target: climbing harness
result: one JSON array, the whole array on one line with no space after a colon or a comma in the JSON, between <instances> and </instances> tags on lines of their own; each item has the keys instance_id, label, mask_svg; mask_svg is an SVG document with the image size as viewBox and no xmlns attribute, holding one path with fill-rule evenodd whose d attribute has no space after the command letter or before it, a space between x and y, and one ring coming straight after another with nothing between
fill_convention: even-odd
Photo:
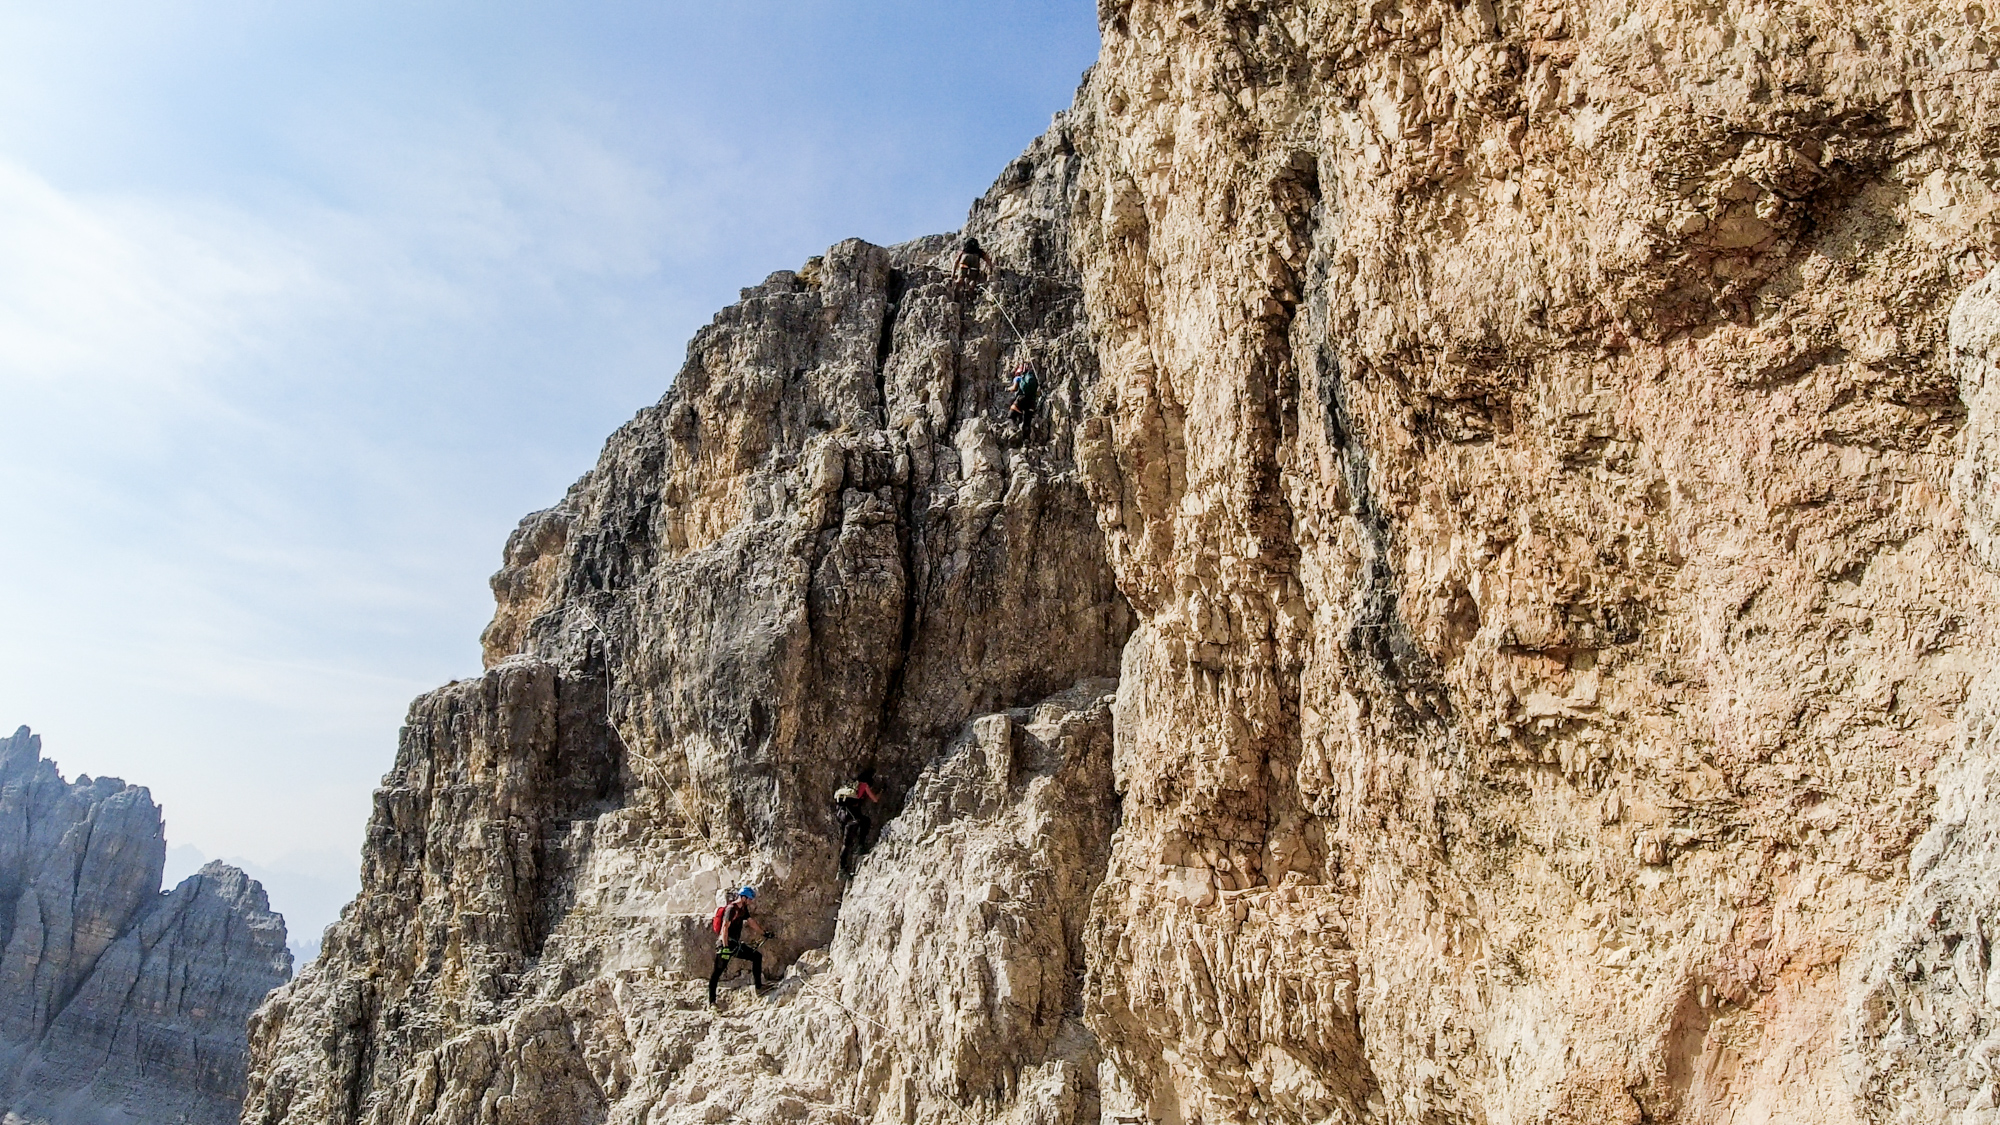
<instances>
[{"instance_id":1,"label":"climbing harness","mask_svg":"<svg viewBox=\"0 0 2000 1125\"><path fill-rule=\"evenodd\" d=\"M718 944L716 952L716 958L725 964L735 956L736 947L740 946L750 952L761 953L763 947L772 935L767 932L764 937L732 943L726 941Z\"/></svg>"},{"instance_id":2,"label":"climbing harness","mask_svg":"<svg viewBox=\"0 0 2000 1125\"><path fill-rule=\"evenodd\" d=\"M1026 383L1015 385L1016 396L1008 412L1017 416L1016 437L1025 437L1033 424L1040 397L1040 378L1034 359L1035 349L1010 313L995 287L988 290L986 294L1012 331L1024 355L1023 366L1026 372Z\"/></svg>"}]
</instances>

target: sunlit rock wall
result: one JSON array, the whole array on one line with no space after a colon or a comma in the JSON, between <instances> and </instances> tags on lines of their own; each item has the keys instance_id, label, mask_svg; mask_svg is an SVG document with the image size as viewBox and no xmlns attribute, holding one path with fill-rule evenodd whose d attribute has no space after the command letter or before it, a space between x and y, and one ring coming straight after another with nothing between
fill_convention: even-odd
<instances>
[{"instance_id":1,"label":"sunlit rock wall","mask_svg":"<svg viewBox=\"0 0 2000 1125\"><path fill-rule=\"evenodd\" d=\"M696 339L671 393L612 438L597 468L508 542L483 674L419 700L371 826L362 891L315 964L257 1018L248 1122L968 1122L1813 1123L1995 1120L1990 672L1994 664L1992 301L1980 279L1994 238L1995 69L1984 7L1934 4L1102 2L1103 54L1070 112L978 202L968 224L1000 257L996 299L952 300L947 238L883 249L852 241L750 290ZM760 1000L732 980L719 1014L705 1010L706 919L722 886L754 881L786 981ZM831 792L863 766L886 779L883 838L851 884L838 879ZM1042 365L1048 401L1024 439L1004 434L1001 372L1027 356Z\"/></svg>"},{"instance_id":2,"label":"sunlit rock wall","mask_svg":"<svg viewBox=\"0 0 2000 1125\"><path fill-rule=\"evenodd\" d=\"M1934 819L1936 770L1960 747L1967 694L1993 660L1993 590L1949 487L1967 422L1946 317L1993 242L1994 79L1983 9L1952 4L1490 4L1104 3L1076 243L1113 407L1110 486L1099 494L1117 573L1141 623L1125 654L1117 739L1124 817L1091 939L1093 1026L1141 1114L1183 1121L1338 1120L1529 1122L1968 1120L1982 1007L1932 1016L1920 985L1906 1001L1864 952L1907 890L1912 845ZM1938 867L1931 885L1992 870L1975 814ZM1946 937L1924 957L1984 964L1984 944Z\"/></svg>"},{"instance_id":3,"label":"sunlit rock wall","mask_svg":"<svg viewBox=\"0 0 2000 1125\"><path fill-rule=\"evenodd\" d=\"M750 289L696 338L670 393L611 438L596 468L555 508L529 517L508 543L483 675L418 700L370 828L361 896L329 933L324 956L260 1013L247 1122L713 1121L1095 1113L1098 1057L1082 1021L1083 929L1115 820L1108 702L1130 620L1075 464L1080 418L1099 411L1097 370L1066 232L1080 162L1060 121L976 205L968 226L1001 262L985 293L953 295L948 274L958 243L937 237L887 249L852 240ZM760 1005L732 979L722 1015L705 1011L710 916L722 887L748 882L777 937L765 954L789 981ZM866 767L885 791L883 839L850 885L840 880L833 792ZM1004 375L1027 358L1042 371L1042 409L1026 435L1012 433Z\"/></svg>"}]
</instances>

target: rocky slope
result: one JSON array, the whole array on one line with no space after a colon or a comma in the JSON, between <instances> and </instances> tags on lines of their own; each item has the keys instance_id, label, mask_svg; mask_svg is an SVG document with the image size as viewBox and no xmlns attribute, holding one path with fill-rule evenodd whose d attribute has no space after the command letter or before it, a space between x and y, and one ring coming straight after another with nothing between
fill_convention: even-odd
<instances>
[{"instance_id":1,"label":"rocky slope","mask_svg":"<svg viewBox=\"0 0 2000 1125\"><path fill-rule=\"evenodd\" d=\"M165 895L159 890L166 848L160 812L146 790L108 777L64 783L54 763L40 758L40 740L24 727L0 743L0 1011L0 1096L8 1122L84 1125L143 1123L223 1125L237 1121L245 1074L247 1019L267 993L290 977L283 919L269 911L263 888L236 869L214 862Z\"/></svg>"},{"instance_id":2,"label":"rocky slope","mask_svg":"<svg viewBox=\"0 0 2000 1125\"><path fill-rule=\"evenodd\" d=\"M777 1121L1996 1122L1999 1016L1990 672L1996 660L1996 300L1982 275L1995 234L1996 74L1985 8L1936 4L1317 3L1103 0L1104 53L1073 108L976 206L969 224L1006 267L996 303L955 304L940 280L945 244L844 245L751 291L698 338L672 393L613 438L596 470L509 541L484 675L420 699L372 823L363 887L316 964L259 1015L247 1122ZM707 911L734 880L758 882L792 978L769 998L701 1010ZM835 877L831 790L866 765L888 776L896 817L851 885ZM1052 399L1026 441L1001 441L996 372L1028 353L1044 364Z\"/></svg>"}]
</instances>

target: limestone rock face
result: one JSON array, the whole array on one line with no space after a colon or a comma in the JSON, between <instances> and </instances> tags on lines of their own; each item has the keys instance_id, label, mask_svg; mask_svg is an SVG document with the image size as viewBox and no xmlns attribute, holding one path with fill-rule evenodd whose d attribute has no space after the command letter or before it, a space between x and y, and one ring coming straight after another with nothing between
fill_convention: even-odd
<instances>
[{"instance_id":1,"label":"limestone rock face","mask_svg":"<svg viewBox=\"0 0 2000 1125\"><path fill-rule=\"evenodd\" d=\"M1989 423L1965 408L1985 376L1950 363L1946 318L1994 238L1995 79L1984 12L1945 4L1249 3L1104 2L1104 51L1075 131L1087 165L1074 240L1111 397L1112 471L1094 469L1114 564L1141 623L1124 657L1117 739L1124 818L1094 922L1090 1021L1140 1115L1175 1121L1343 1120L1524 1122L1990 1120L1991 1094L1977 1047L1993 1026L1982 983L1994 856L1980 796L1990 754L1967 694L1994 660L1994 577L1976 562L1963 512L1988 507ZM1941 793L1953 828L1917 852L1923 882L1909 899L1911 847L1933 821L1937 767L1964 749ZM1967 339L1985 347L1984 311L1961 308ZM1898 937L1867 955L1899 902ZM1948 487L1969 431L1960 498Z\"/></svg>"},{"instance_id":2,"label":"limestone rock face","mask_svg":"<svg viewBox=\"0 0 2000 1125\"><path fill-rule=\"evenodd\" d=\"M236 1122L245 1083L247 1018L268 992L288 978L291 965L282 918L270 912L262 887L234 868L214 862L164 896L159 890L165 847L160 813L146 790L109 777L65 783L53 763L40 758L40 740L23 727L0 745L0 927L7 951L0 965L0 1088L10 1121L79 1125L164 1122L215 1125Z\"/></svg>"},{"instance_id":3,"label":"limestone rock face","mask_svg":"<svg viewBox=\"0 0 2000 1125\"><path fill-rule=\"evenodd\" d=\"M1962 714L1962 742L1937 770L1932 823L1909 859L1910 885L1894 917L1865 949L1846 1046L1852 1071L1876 1122L1954 1121L1967 1123L2000 1121L2000 1081L1988 1062L2000 1048L2000 982L1993 979L1992 944L2000 916L2000 745L1995 742L1995 705L2000 699L2000 668L1981 672ZM1949 338L1968 415L1954 490L1965 510L1971 542L1984 565L1994 569L1995 499L1988 483L2000 465L2000 447L1993 442L2000 411L1995 375L2000 369L2000 305L1990 276L1960 297L1951 316Z\"/></svg>"},{"instance_id":4,"label":"limestone rock face","mask_svg":"<svg viewBox=\"0 0 2000 1125\"><path fill-rule=\"evenodd\" d=\"M372 824L362 890L317 963L258 1016L249 1123L621 1122L1718 1123L2000 1122L1994 713L2000 509L1999 300L1982 276L1995 235L2000 80L1983 6L1803 0L1775 5L1100 0L1103 54L1069 113L976 206L969 226L1003 264L997 302L952 300L942 238L886 249L851 242L753 289L698 337L671 394L612 438L595 470L508 542L483 675L419 700ZM704 1010L708 912L736 881L757 883L786 981L760 1003L734 981L719 1015ZM851 882L838 878L830 793L866 765L888 780L882 838ZM1026 354L1042 365L1048 401L1024 440L1003 435L998 372Z\"/></svg>"},{"instance_id":5,"label":"limestone rock face","mask_svg":"<svg viewBox=\"0 0 2000 1125\"><path fill-rule=\"evenodd\" d=\"M508 543L483 675L418 700L370 826L361 896L330 931L322 956L259 1014L247 1122L712 1121L716 1113L848 1121L855 1114L1095 1106L1097 1056L1082 1025L1082 932L1115 817L1107 704L1129 624L1076 463L1081 418L1097 411L1098 376L1066 238L1079 161L1061 124L1004 174L968 224L1004 267L982 295L953 294L948 272L958 244L938 237L888 249L853 241L752 288L697 336L670 394L611 437L597 466L552 510L529 517ZM774 972L814 955L754 1021L701 1012L714 940L705 927L724 885L756 884ZM867 767L885 792L882 842L850 885L840 879L833 793ZM1043 401L1027 434L1012 433L1004 374L1028 358L1040 368ZM734 1110L694 1093L728 1088Z\"/></svg>"}]
</instances>

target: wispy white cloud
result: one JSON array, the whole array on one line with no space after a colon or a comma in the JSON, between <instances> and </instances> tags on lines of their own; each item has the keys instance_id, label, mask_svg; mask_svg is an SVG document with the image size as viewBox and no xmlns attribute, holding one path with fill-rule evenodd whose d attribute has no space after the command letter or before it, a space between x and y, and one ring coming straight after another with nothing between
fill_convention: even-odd
<instances>
[{"instance_id":1,"label":"wispy white cloud","mask_svg":"<svg viewBox=\"0 0 2000 1125\"><path fill-rule=\"evenodd\" d=\"M300 255L275 240L195 214L140 201L87 201L68 196L17 163L0 158L0 333L0 387L17 419L25 408L73 405L127 421L170 400L210 412L227 411L202 385L201 372L240 353L274 302L304 299L314 287Z\"/></svg>"},{"instance_id":2,"label":"wispy white cloud","mask_svg":"<svg viewBox=\"0 0 2000 1125\"><path fill-rule=\"evenodd\" d=\"M557 129L535 131L513 147L489 128L442 156L408 135L349 165L360 197L348 210L302 195L253 211L210 201L65 192L13 162L0 167L0 407L12 436L0 446L0 523L25 533L0 585L0 636L37 638L33 646L0 646L0 702L11 719L65 725L86 743L68 748L176 797L174 812L216 850L252 851L260 834L358 832L368 787L386 764L395 724L411 694L450 674L471 672L486 570L520 501L460 494L506 452L486 449L474 395L518 390L519 373L504 369L509 321L535 321L572 286L648 275L659 260L647 231L667 219L642 177L600 147ZM217 776L296 747L298 737L353 740L338 752L302 756L306 785L350 792L337 817L227 815L209 797L240 786ZM121 745L101 718L105 685L117 684L113 707L164 716L191 714L202 700L245 730L165 730ZM315 793L293 789L286 799L319 804Z\"/></svg>"}]
</instances>

